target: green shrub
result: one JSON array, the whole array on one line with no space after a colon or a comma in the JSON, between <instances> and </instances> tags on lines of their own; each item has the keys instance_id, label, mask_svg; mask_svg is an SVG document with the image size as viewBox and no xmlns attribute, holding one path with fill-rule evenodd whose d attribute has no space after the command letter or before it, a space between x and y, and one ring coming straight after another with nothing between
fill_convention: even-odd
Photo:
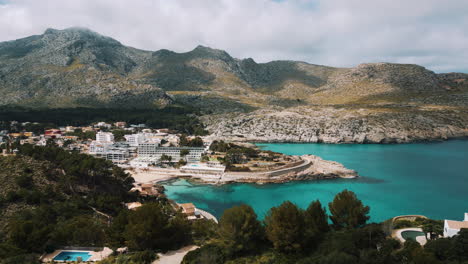
<instances>
[{"instance_id":1,"label":"green shrub","mask_svg":"<svg viewBox=\"0 0 468 264\"><path fill-rule=\"evenodd\" d=\"M131 257L131 260L135 262L135 263L148 264L152 263L156 258L157 257L155 253L152 251L147 250L143 251L134 253Z\"/></svg>"},{"instance_id":2,"label":"green shrub","mask_svg":"<svg viewBox=\"0 0 468 264\"><path fill-rule=\"evenodd\" d=\"M397 220L394 224L394 229L399 229L403 228L414 227L418 225L415 222L407 220Z\"/></svg>"},{"instance_id":3,"label":"green shrub","mask_svg":"<svg viewBox=\"0 0 468 264\"><path fill-rule=\"evenodd\" d=\"M24 175L17 176L15 180L16 184L20 187L29 189L29 188L33 187L33 181L32 176L26 174L22 174Z\"/></svg>"}]
</instances>

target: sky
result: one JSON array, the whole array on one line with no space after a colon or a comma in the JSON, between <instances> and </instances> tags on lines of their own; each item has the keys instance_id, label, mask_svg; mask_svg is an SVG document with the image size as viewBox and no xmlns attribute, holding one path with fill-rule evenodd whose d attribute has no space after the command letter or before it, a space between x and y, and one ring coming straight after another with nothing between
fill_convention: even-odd
<instances>
[{"instance_id":1,"label":"sky","mask_svg":"<svg viewBox=\"0 0 468 264\"><path fill-rule=\"evenodd\" d=\"M97 32L114 38L126 45L147 50L169 49L178 52L190 51L198 45L202 45L225 50L235 58L252 58L258 62L265 62L273 60L297 60L317 64L341 67L349 67L368 62L412 63L422 65L436 72L468 72L468 0L0 0L0 42L42 33L48 28L86 27Z\"/></svg>"}]
</instances>

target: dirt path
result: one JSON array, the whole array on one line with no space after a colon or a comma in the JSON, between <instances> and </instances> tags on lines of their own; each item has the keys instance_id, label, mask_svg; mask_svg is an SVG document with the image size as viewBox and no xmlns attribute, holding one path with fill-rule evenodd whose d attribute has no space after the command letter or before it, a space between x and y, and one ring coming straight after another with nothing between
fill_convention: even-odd
<instances>
[{"instance_id":1,"label":"dirt path","mask_svg":"<svg viewBox=\"0 0 468 264\"><path fill-rule=\"evenodd\" d=\"M166 252L168 253L162 254L157 254L159 255L159 259L153 262L153 264L180 264L187 253L198 248L198 246L197 246L191 245L193 246L187 246L177 250Z\"/></svg>"}]
</instances>

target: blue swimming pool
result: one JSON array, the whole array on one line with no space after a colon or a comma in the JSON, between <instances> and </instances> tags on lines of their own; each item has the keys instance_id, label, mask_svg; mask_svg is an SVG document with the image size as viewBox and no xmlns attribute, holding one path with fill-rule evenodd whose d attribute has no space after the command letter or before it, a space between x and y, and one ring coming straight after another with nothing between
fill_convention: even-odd
<instances>
[{"instance_id":1,"label":"blue swimming pool","mask_svg":"<svg viewBox=\"0 0 468 264\"><path fill-rule=\"evenodd\" d=\"M77 261L79 256L81 259L83 261L88 261L91 256L92 255L88 253L90 252L86 252L68 251L63 251L57 255L53 260L56 261Z\"/></svg>"},{"instance_id":2,"label":"blue swimming pool","mask_svg":"<svg viewBox=\"0 0 468 264\"><path fill-rule=\"evenodd\" d=\"M425 233L424 233L420 231L416 231L410 230L408 231L403 231L401 234L404 240L411 240L416 241L416 237L421 236L425 236Z\"/></svg>"}]
</instances>

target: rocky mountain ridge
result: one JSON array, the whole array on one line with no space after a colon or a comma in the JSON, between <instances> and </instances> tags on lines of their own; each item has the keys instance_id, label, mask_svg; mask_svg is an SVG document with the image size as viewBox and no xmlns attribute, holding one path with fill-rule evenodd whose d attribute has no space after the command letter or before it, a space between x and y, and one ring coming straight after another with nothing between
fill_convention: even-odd
<instances>
[{"instance_id":1,"label":"rocky mountain ridge","mask_svg":"<svg viewBox=\"0 0 468 264\"><path fill-rule=\"evenodd\" d=\"M72 28L63 30L47 29L44 34L0 43L0 90L3 95L0 99L0 105L17 105L31 107L99 107L140 108L164 107L175 102L200 108L204 115L203 119L211 133L219 137L243 137L247 140L266 141L325 142L406 142L424 139L448 138L468 135L468 73L450 73L438 74L418 65L386 63L365 63L352 68L338 68L293 61L276 61L260 64L251 59L235 59L225 51L199 46L190 52L178 53L167 50L147 51L124 46L116 40L83 28Z\"/></svg>"}]
</instances>

